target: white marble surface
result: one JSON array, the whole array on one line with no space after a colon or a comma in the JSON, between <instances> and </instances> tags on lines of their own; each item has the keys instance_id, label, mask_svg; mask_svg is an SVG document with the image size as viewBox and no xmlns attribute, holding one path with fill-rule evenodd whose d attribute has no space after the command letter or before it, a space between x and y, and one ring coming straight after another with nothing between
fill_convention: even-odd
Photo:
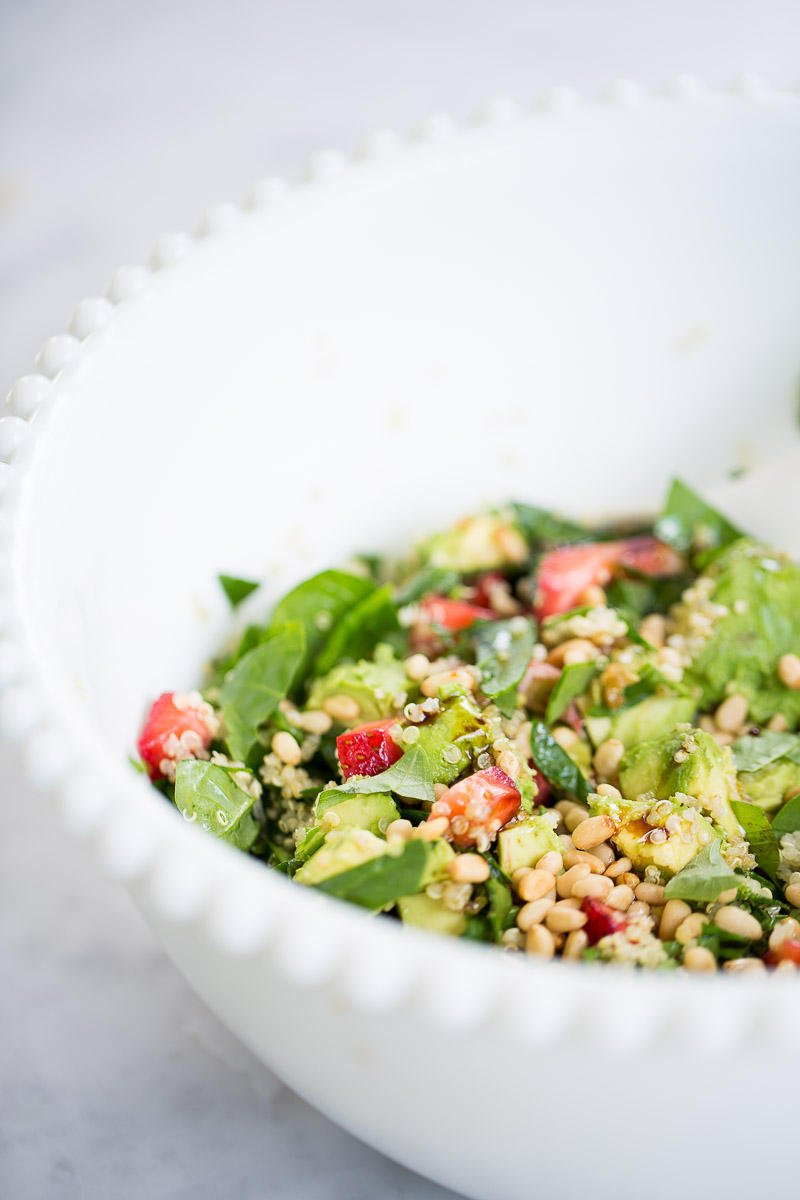
<instances>
[{"instance_id":1,"label":"white marble surface","mask_svg":"<svg viewBox=\"0 0 800 1200\"><path fill-rule=\"evenodd\" d=\"M556 84L571 83L592 92L620 75L656 85L686 70L723 84L750 70L784 86L799 84L800 9L793 0L482 0L226 0L142 0L124 5L95 0L0 0L0 382L7 384L29 368L44 337L63 328L77 299L100 291L117 264L142 260L158 233L192 226L207 203L241 196L254 177L293 169L312 151L327 144L348 148L370 127L405 127L428 111L447 109L462 117L484 98L503 92L525 101ZM177 976L125 894L101 876L87 847L67 841L41 800L26 789L8 752L1 752L0 882L0 1195L11 1200L139 1200L217 1200L280 1196L291 1200L387 1197L445 1200L448 1195L357 1143L301 1102L235 1043Z\"/></svg>"}]
</instances>

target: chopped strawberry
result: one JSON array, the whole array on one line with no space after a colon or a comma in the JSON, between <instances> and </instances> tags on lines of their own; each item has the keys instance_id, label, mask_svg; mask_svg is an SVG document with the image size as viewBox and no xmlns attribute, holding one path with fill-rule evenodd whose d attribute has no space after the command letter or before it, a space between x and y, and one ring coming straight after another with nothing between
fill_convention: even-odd
<instances>
[{"instance_id":1,"label":"chopped strawberry","mask_svg":"<svg viewBox=\"0 0 800 1200\"><path fill-rule=\"evenodd\" d=\"M443 816L450 818L454 844L461 849L474 846L477 842L491 840L501 828L518 813L521 802L521 796L512 779L497 767L490 767L455 783L434 803L428 821Z\"/></svg>"},{"instance_id":2,"label":"chopped strawberry","mask_svg":"<svg viewBox=\"0 0 800 1200\"><path fill-rule=\"evenodd\" d=\"M208 758L208 748L219 727L211 706L204 701L198 692L185 693L164 693L153 704L138 743L139 754L147 766L151 779L167 778L174 779L176 762L190 758Z\"/></svg>"},{"instance_id":3,"label":"chopped strawberry","mask_svg":"<svg viewBox=\"0 0 800 1200\"><path fill-rule=\"evenodd\" d=\"M429 623L437 625L453 632L459 632L469 628L480 619L495 620L497 615L490 609L471 604L465 601L453 600L443 596L432 594L421 601L420 610L422 618Z\"/></svg>"},{"instance_id":4,"label":"chopped strawberry","mask_svg":"<svg viewBox=\"0 0 800 1200\"><path fill-rule=\"evenodd\" d=\"M771 966L776 966L783 962L788 961L800 966L800 939L791 938L784 941L775 949L768 952L764 957L764 961Z\"/></svg>"},{"instance_id":5,"label":"chopped strawberry","mask_svg":"<svg viewBox=\"0 0 800 1200\"><path fill-rule=\"evenodd\" d=\"M348 778L353 775L374 776L383 772L402 756L403 750L390 736L389 730L399 723L395 718L389 718L350 729L337 737L337 752L344 776Z\"/></svg>"},{"instance_id":6,"label":"chopped strawberry","mask_svg":"<svg viewBox=\"0 0 800 1200\"><path fill-rule=\"evenodd\" d=\"M624 928L627 924L626 918L616 911L594 898L586 897L581 905L581 909L588 919L584 927L590 945L596 944L599 940Z\"/></svg>"},{"instance_id":7,"label":"chopped strawberry","mask_svg":"<svg viewBox=\"0 0 800 1200\"><path fill-rule=\"evenodd\" d=\"M676 552L651 535L642 535L627 540L585 544L563 547L546 554L540 561L537 574L535 610L539 619L565 612L580 605L582 594L593 585L605 586L618 570L628 568L647 574L662 577L679 574L683 568L683 561Z\"/></svg>"}]
</instances>

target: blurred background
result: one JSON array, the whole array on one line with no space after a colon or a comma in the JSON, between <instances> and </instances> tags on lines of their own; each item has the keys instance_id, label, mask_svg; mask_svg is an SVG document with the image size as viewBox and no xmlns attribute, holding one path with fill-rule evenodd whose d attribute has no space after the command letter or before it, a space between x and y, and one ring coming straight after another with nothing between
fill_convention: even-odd
<instances>
[{"instance_id":1,"label":"blurred background","mask_svg":"<svg viewBox=\"0 0 800 1200\"><path fill-rule=\"evenodd\" d=\"M433 110L466 118L487 98L507 94L525 105L559 84L595 95L622 76L659 88L684 72L726 87L752 74L784 87L800 86L800 8L795 0L312 0L137 0L0 0L0 381L4 391L27 370L45 338L64 329L78 299L101 292L117 265L142 262L159 233L193 228L209 203L241 199L255 178L296 173L310 153L330 145L348 151L369 131L386 127L404 131ZM3 748L0 760L0 1195L11 1200L184 1200L278 1196L293 1200L356 1200L362 1196L444 1200L449 1195L360 1145L293 1096L229 1037L172 969L125 895L101 876L90 849L67 840L47 807L22 784L13 756Z\"/></svg>"}]
</instances>

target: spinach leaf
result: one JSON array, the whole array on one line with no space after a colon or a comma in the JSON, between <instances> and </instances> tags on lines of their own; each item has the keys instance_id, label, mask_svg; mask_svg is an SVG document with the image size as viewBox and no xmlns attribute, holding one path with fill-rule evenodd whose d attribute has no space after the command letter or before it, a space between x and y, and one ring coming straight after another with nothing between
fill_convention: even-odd
<instances>
[{"instance_id":1,"label":"spinach leaf","mask_svg":"<svg viewBox=\"0 0 800 1200\"><path fill-rule=\"evenodd\" d=\"M508 921L513 905L512 893L506 877L490 856L484 856L489 866L490 876L486 882L486 886L489 903L488 908L488 922L491 929L494 941L500 943L503 932L508 928Z\"/></svg>"},{"instance_id":2,"label":"spinach leaf","mask_svg":"<svg viewBox=\"0 0 800 1200\"><path fill-rule=\"evenodd\" d=\"M772 826L764 810L757 805L742 801L732 801L732 807L737 820L743 828L751 850L760 869L771 879L776 879L780 856L778 843Z\"/></svg>"},{"instance_id":3,"label":"spinach leaf","mask_svg":"<svg viewBox=\"0 0 800 1200\"><path fill-rule=\"evenodd\" d=\"M337 570L328 570L301 583L279 601L272 615L270 626L270 632L288 622L299 622L305 631L305 652L296 670L292 685L293 689L299 685L327 639L330 632L348 609L374 591L376 585L369 580Z\"/></svg>"},{"instance_id":4,"label":"spinach leaf","mask_svg":"<svg viewBox=\"0 0 800 1200\"><path fill-rule=\"evenodd\" d=\"M664 510L655 525L655 533L663 541L684 552L695 550L707 551L725 546L743 536L742 532L680 480L673 479Z\"/></svg>"},{"instance_id":5,"label":"spinach leaf","mask_svg":"<svg viewBox=\"0 0 800 1200\"><path fill-rule=\"evenodd\" d=\"M753 944L750 940L728 932L710 922L704 926L697 944L710 950L719 961L728 961L751 955Z\"/></svg>"},{"instance_id":6,"label":"spinach leaf","mask_svg":"<svg viewBox=\"0 0 800 1200\"><path fill-rule=\"evenodd\" d=\"M371 592L351 606L340 618L334 626L314 664L313 671L315 676L324 675L343 658L360 659L366 657L384 636L398 628L397 612L392 599L392 587L387 585Z\"/></svg>"},{"instance_id":7,"label":"spinach leaf","mask_svg":"<svg viewBox=\"0 0 800 1200\"><path fill-rule=\"evenodd\" d=\"M567 709L574 698L584 693L600 670L595 662L569 664L563 670L551 693L546 710L546 720L549 725L558 720Z\"/></svg>"},{"instance_id":8,"label":"spinach leaf","mask_svg":"<svg viewBox=\"0 0 800 1200\"><path fill-rule=\"evenodd\" d=\"M245 655L231 671L220 688L220 709L228 735L228 743L233 759L245 761L251 749L257 741L257 731L268 719L288 690L303 658L305 647L303 626L296 622L289 622L281 626L273 626L266 640Z\"/></svg>"},{"instance_id":9,"label":"spinach leaf","mask_svg":"<svg viewBox=\"0 0 800 1200\"><path fill-rule=\"evenodd\" d=\"M407 842L399 855L383 854L329 878L313 886L326 893L373 910L380 909L404 896L419 893L424 875L434 845L417 838Z\"/></svg>"},{"instance_id":10,"label":"spinach leaf","mask_svg":"<svg viewBox=\"0 0 800 1200\"><path fill-rule=\"evenodd\" d=\"M308 830L305 836L296 848L293 858L284 858L274 869L293 877L297 870L318 850L323 846L325 841L326 831L322 826L314 826ZM274 846L271 851L277 856L283 854Z\"/></svg>"},{"instance_id":11,"label":"spinach leaf","mask_svg":"<svg viewBox=\"0 0 800 1200\"><path fill-rule=\"evenodd\" d=\"M514 502L511 507L527 541L533 549L577 543L592 540L595 535L587 528L571 521L559 517L548 510L522 503Z\"/></svg>"},{"instance_id":12,"label":"spinach leaf","mask_svg":"<svg viewBox=\"0 0 800 1200\"><path fill-rule=\"evenodd\" d=\"M248 581L224 574L220 574L217 578L231 605L234 609L249 595L260 587L259 583Z\"/></svg>"},{"instance_id":13,"label":"spinach leaf","mask_svg":"<svg viewBox=\"0 0 800 1200\"><path fill-rule=\"evenodd\" d=\"M196 759L188 759L178 763L175 784L175 804L187 820L197 820L208 832L242 850L249 850L256 840L260 831L258 823L252 814L254 799L237 786L229 772L216 764Z\"/></svg>"},{"instance_id":14,"label":"spinach leaf","mask_svg":"<svg viewBox=\"0 0 800 1200\"><path fill-rule=\"evenodd\" d=\"M589 785L576 764L553 737L543 722L534 720L530 737L531 752L535 766L552 785L582 803L586 802L590 792Z\"/></svg>"},{"instance_id":15,"label":"spinach leaf","mask_svg":"<svg viewBox=\"0 0 800 1200\"><path fill-rule=\"evenodd\" d=\"M508 620L482 623L476 629L474 642L476 662L482 673L481 689L488 698L502 698L504 715L510 715L507 710L513 698L512 713L516 704L516 688L530 663L535 643L535 629L532 621L524 617L513 617Z\"/></svg>"},{"instance_id":16,"label":"spinach leaf","mask_svg":"<svg viewBox=\"0 0 800 1200\"><path fill-rule=\"evenodd\" d=\"M796 796L787 802L777 813L772 824L773 831L779 842L785 834L797 832L800 828L800 796Z\"/></svg>"},{"instance_id":17,"label":"spinach leaf","mask_svg":"<svg viewBox=\"0 0 800 1200\"><path fill-rule=\"evenodd\" d=\"M432 593L447 594L459 583L460 577L456 571L448 569L429 566L424 568L396 589L394 599L395 603L399 608L415 602Z\"/></svg>"},{"instance_id":18,"label":"spinach leaf","mask_svg":"<svg viewBox=\"0 0 800 1200\"><path fill-rule=\"evenodd\" d=\"M721 852L719 839L714 839L690 862L667 883L664 894L666 899L678 898L699 903L710 903L716 900L720 893L729 889L741 886L742 875L737 875L724 859Z\"/></svg>"},{"instance_id":19,"label":"spinach leaf","mask_svg":"<svg viewBox=\"0 0 800 1200\"><path fill-rule=\"evenodd\" d=\"M746 735L736 740L731 747L736 771L753 772L759 770L776 760L783 757L791 758L793 762L800 762L800 734L770 730L765 730L757 737Z\"/></svg>"},{"instance_id":20,"label":"spinach leaf","mask_svg":"<svg viewBox=\"0 0 800 1200\"><path fill-rule=\"evenodd\" d=\"M429 757L423 747L414 743L410 748L405 751L401 758L385 771L372 777L347 779L338 789L342 794L357 794L396 793L406 798L419 800L433 801L435 797L434 786L434 777Z\"/></svg>"}]
</instances>

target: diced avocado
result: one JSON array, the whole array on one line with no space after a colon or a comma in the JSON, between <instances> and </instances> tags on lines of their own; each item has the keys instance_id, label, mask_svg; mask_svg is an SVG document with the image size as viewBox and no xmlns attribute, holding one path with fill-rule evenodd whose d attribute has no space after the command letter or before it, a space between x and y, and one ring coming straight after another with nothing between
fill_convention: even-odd
<instances>
[{"instance_id":1,"label":"diced avocado","mask_svg":"<svg viewBox=\"0 0 800 1200\"><path fill-rule=\"evenodd\" d=\"M618 825L611 839L621 855L630 858L634 868L641 873L649 866L657 867L667 879L684 868L716 835L710 822L695 809L672 800L666 800L657 805L655 801L633 801L603 796L593 796L590 806L592 816L604 814L612 817ZM652 841L654 835L665 840Z\"/></svg>"},{"instance_id":2,"label":"diced avocado","mask_svg":"<svg viewBox=\"0 0 800 1200\"><path fill-rule=\"evenodd\" d=\"M360 794L340 796L336 790L331 789L320 794L316 806L316 818L319 822L325 813L327 819L322 822L338 832L350 829L365 829L376 835L384 834L389 825L399 817L399 811L391 796L383 793L371 794ZM338 823L330 820L332 813L339 817Z\"/></svg>"},{"instance_id":3,"label":"diced avocado","mask_svg":"<svg viewBox=\"0 0 800 1200\"><path fill-rule=\"evenodd\" d=\"M454 912L446 907L441 899L433 899L424 893L399 898L397 902L398 911L404 924L458 937L465 931L467 923L466 915Z\"/></svg>"},{"instance_id":4,"label":"diced avocado","mask_svg":"<svg viewBox=\"0 0 800 1200\"><path fill-rule=\"evenodd\" d=\"M490 745L490 732L488 723L481 715L471 699L461 694L445 702L439 714L420 725L418 744L428 755L435 783L449 784L455 781L474 757Z\"/></svg>"},{"instance_id":5,"label":"diced avocado","mask_svg":"<svg viewBox=\"0 0 800 1200\"><path fill-rule=\"evenodd\" d=\"M447 877L449 864L455 854L449 844L441 840L428 842L420 838L413 838L404 843L393 844L374 839L383 849L383 853L373 854L374 846L369 847L370 857L329 874L330 862L325 865L322 878L316 878L307 869L314 859L294 877L307 884L311 883L327 894L355 903L374 912L395 904L402 897L421 893L430 883ZM373 838L367 831L356 831L342 835L342 839ZM336 843L327 843L325 849L331 848L338 859ZM319 851L315 858L326 851Z\"/></svg>"},{"instance_id":6,"label":"diced avocado","mask_svg":"<svg viewBox=\"0 0 800 1200\"><path fill-rule=\"evenodd\" d=\"M294 880L307 885L317 884L323 881L389 852L386 842L365 829L357 829L335 834L295 872Z\"/></svg>"},{"instance_id":7,"label":"diced avocado","mask_svg":"<svg viewBox=\"0 0 800 1200\"><path fill-rule=\"evenodd\" d=\"M432 883L447 877L449 865L455 856L455 852L450 844L443 839L436 839L431 842L425 843L428 851L425 865L420 881L420 890Z\"/></svg>"},{"instance_id":8,"label":"diced avocado","mask_svg":"<svg viewBox=\"0 0 800 1200\"><path fill-rule=\"evenodd\" d=\"M346 724L353 726L373 722L392 715L404 703L405 697L414 686L408 678L402 662L396 658L389 644L381 643L375 649L374 659L340 664L315 681L311 688L307 704L309 709L318 709L322 707L324 700L332 696L344 695L356 701L359 706L359 714Z\"/></svg>"},{"instance_id":9,"label":"diced avocado","mask_svg":"<svg viewBox=\"0 0 800 1200\"><path fill-rule=\"evenodd\" d=\"M658 737L674 730L675 726L692 720L697 708L697 701L691 697L672 695L651 695L637 704L622 710L611 717L586 717L586 727L595 747L608 738L617 738L627 748Z\"/></svg>"},{"instance_id":10,"label":"diced avocado","mask_svg":"<svg viewBox=\"0 0 800 1200\"><path fill-rule=\"evenodd\" d=\"M498 835L498 849L500 868L509 877L518 869L524 867L533 867L545 853L554 850L559 852L563 851L563 844L555 833L549 815L538 815L528 817L504 828Z\"/></svg>"},{"instance_id":11,"label":"diced avocado","mask_svg":"<svg viewBox=\"0 0 800 1200\"><path fill-rule=\"evenodd\" d=\"M734 843L741 841L740 828L730 804L741 797L729 747L720 747L710 735L698 729L684 727L662 737L641 743L626 751L619 769L620 786L623 794L633 797L648 796L661 800L681 794L693 797L701 802L703 809Z\"/></svg>"},{"instance_id":12,"label":"diced avocado","mask_svg":"<svg viewBox=\"0 0 800 1200\"><path fill-rule=\"evenodd\" d=\"M778 712L784 714L793 728L800 716L800 692L783 686L777 676L777 665L783 653L796 652L800 642L800 566L747 538L738 539L716 556L703 574L689 588L673 611L693 661L684 678L702 688L702 709L711 709L733 692L743 694L749 702L750 718L762 725ZM707 628L698 634L696 613L706 620Z\"/></svg>"},{"instance_id":13,"label":"diced avocado","mask_svg":"<svg viewBox=\"0 0 800 1200\"><path fill-rule=\"evenodd\" d=\"M419 548L425 563L435 567L450 569L465 573L487 570L504 566L525 563L528 557L527 544L520 526L498 514L483 514L463 519L451 529L432 537Z\"/></svg>"},{"instance_id":14,"label":"diced avocado","mask_svg":"<svg viewBox=\"0 0 800 1200\"><path fill-rule=\"evenodd\" d=\"M783 805L787 792L800 788L800 766L787 758L780 758L753 772L739 771L738 776L739 784L743 790L747 800L768 811L776 810Z\"/></svg>"}]
</instances>

